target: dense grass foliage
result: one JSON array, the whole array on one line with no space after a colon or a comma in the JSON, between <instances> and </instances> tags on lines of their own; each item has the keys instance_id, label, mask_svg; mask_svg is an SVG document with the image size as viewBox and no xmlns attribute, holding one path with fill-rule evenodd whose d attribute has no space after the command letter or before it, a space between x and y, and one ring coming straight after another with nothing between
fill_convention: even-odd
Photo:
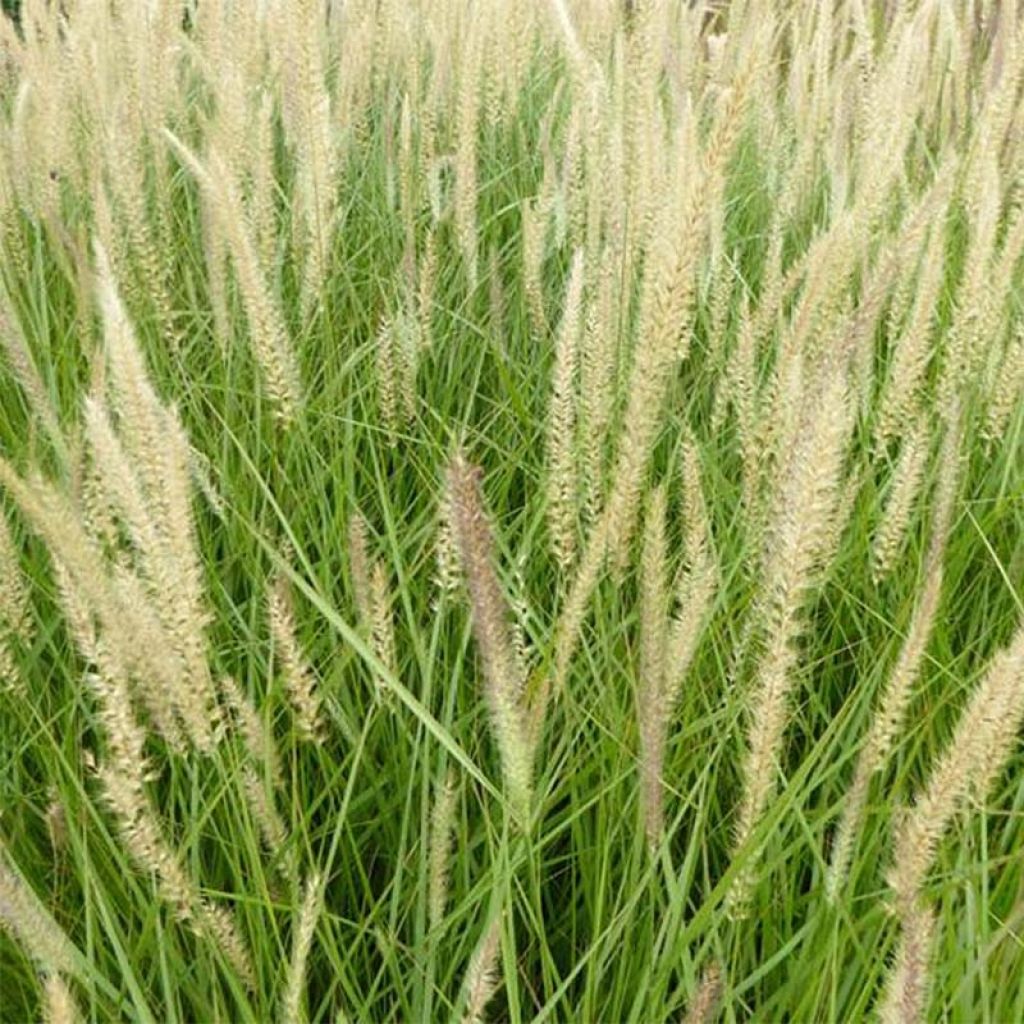
<instances>
[{"instance_id":1,"label":"dense grass foliage","mask_svg":"<svg viewBox=\"0 0 1024 1024\"><path fill-rule=\"evenodd\" d=\"M634 1021L1024 1020L1024 406L1024 21L1015 2L539 2L29 3L0 42L0 1020Z\"/></svg>"}]
</instances>

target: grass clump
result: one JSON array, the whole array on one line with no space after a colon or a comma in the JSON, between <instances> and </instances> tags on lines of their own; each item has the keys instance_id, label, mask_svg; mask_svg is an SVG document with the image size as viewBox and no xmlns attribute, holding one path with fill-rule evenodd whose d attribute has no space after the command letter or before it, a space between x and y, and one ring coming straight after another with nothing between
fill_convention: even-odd
<instances>
[{"instance_id":1,"label":"grass clump","mask_svg":"<svg viewBox=\"0 0 1024 1024\"><path fill-rule=\"evenodd\" d=\"M1024 19L1017 3L847 0L827 4L462 2L56 4L27 0L0 34L0 1021L657 1020L1024 1020L1022 769L1024 502Z\"/></svg>"}]
</instances>

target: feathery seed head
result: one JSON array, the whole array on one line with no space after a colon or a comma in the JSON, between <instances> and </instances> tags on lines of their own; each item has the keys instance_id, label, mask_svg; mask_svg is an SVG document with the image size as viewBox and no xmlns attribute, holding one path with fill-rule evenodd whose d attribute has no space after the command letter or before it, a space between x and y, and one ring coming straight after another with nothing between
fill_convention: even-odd
<instances>
[{"instance_id":1,"label":"feathery seed head","mask_svg":"<svg viewBox=\"0 0 1024 1024\"><path fill-rule=\"evenodd\" d=\"M578 360L580 323L584 278L583 251L578 249L574 255L568 281L561 323L556 337L551 399L547 423L548 513L549 528L556 561L564 572L571 566L575 551L579 485L576 459L577 445L575 428L576 414L575 379Z\"/></svg>"},{"instance_id":2,"label":"feathery seed head","mask_svg":"<svg viewBox=\"0 0 1024 1024\"><path fill-rule=\"evenodd\" d=\"M484 509L480 483L481 471L457 451L449 464L447 484L448 499L452 513L454 541L459 554L470 600L473 629L483 666L485 696L490 712L494 734L501 756L503 775L514 812L524 825L527 819L532 789L533 751L523 701L524 682L509 627L510 613L493 565L494 549L490 523Z\"/></svg>"},{"instance_id":3,"label":"feathery seed head","mask_svg":"<svg viewBox=\"0 0 1024 1024\"><path fill-rule=\"evenodd\" d=\"M691 1005L683 1019L682 1024L710 1024L714 1020L722 994L723 985L722 968L718 961L713 961L701 974Z\"/></svg>"},{"instance_id":4,"label":"feathery seed head","mask_svg":"<svg viewBox=\"0 0 1024 1024\"><path fill-rule=\"evenodd\" d=\"M301 648L298 637L291 592L284 575L277 575L268 587L267 596L268 619L275 657L280 667L285 690L296 717L296 724L301 738L320 744L324 741L326 729L321 710L321 703L316 677Z\"/></svg>"},{"instance_id":5,"label":"feathery seed head","mask_svg":"<svg viewBox=\"0 0 1024 1024\"><path fill-rule=\"evenodd\" d=\"M27 883L9 862L6 851L0 842L0 923L16 937L42 969L48 972L76 975L80 973L80 955L65 932L57 923Z\"/></svg>"},{"instance_id":6,"label":"feathery seed head","mask_svg":"<svg viewBox=\"0 0 1024 1024\"><path fill-rule=\"evenodd\" d=\"M461 1024L483 1024L485 1008L496 992L499 984L498 965L500 950L502 916L499 912L489 925L474 953L467 968L463 984L465 994L465 1010Z\"/></svg>"},{"instance_id":7,"label":"feathery seed head","mask_svg":"<svg viewBox=\"0 0 1024 1024\"><path fill-rule=\"evenodd\" d=\"M77 1024L82 1018L72 992L64 978L59 973L47 972L43 979L43 1019L46 1024Z\"/></svg>"},{"instance_id":8,"label":"feathery seed head","mask_svg":"<svg viewBox=\"0 0 1024 1024\"><path fill-rule=\"evenodd\" d=\"M442 784L436 787L430 821L428 916L430 930L436 934L443 920L448 897L450 865L456 809L457 792L454 772L449 771Z\"/></svg>"},{"instance_id":9,"label":"feathery seed head","mask_svg":"<svg viewBox=\"0 0 1024 1024\"><path fill-rule=\"evenodd\" d=\"M309 955L323 902L325 878L320 872L311 875L306 881L303 892L303 897L294 926L292 942L292 954L286 977L281 1014L282 1024L299 1024L304 1018L302 1011L302 1001L306 980L306 974Z\"/></svg>"}]
</instances>

